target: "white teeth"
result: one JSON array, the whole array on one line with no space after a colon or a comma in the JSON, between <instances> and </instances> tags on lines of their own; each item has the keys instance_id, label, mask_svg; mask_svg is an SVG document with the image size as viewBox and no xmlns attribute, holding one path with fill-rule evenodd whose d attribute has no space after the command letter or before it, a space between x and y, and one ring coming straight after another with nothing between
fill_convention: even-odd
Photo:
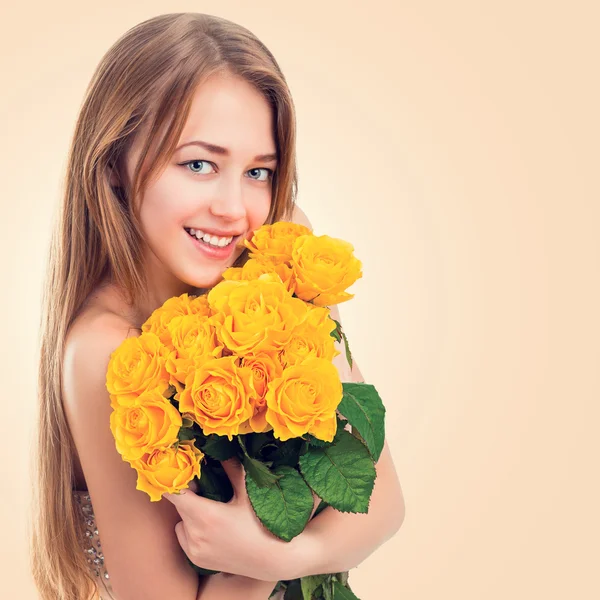
<instances>
[{"instance_id":1,"label":"white teeth","mask_svg":"<svg viewBox=\"0 0 600 600\"><path fill-rule=\"evenodd\" d=\"M219 237L206 234L200 230L189 229L190 234L198 239L215 246L222 247L226 246L232 241L233 237Z\"/></svg>"}]
</instances>

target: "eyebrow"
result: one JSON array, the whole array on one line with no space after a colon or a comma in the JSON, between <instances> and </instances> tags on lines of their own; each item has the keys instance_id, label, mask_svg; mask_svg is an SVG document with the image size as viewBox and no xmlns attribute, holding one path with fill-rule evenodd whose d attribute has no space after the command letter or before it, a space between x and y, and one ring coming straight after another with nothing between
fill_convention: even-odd
<instances>
[{"instance_id":1,"label":"eyebrow","mask_svg":"<svg viewBox=\"0 0 600 600\"><path fill-rule=\"evenodd\" d=\"M193 145L201 147L212 153L230 157L230 151L224 147L198 140L193 140L179 146L176 150L177 151L187 146ZM264 162L274 162L278 158L276 153L270 153L266 154L262 154L255 156L254 160Z\"/></svg>"}]
</instances>

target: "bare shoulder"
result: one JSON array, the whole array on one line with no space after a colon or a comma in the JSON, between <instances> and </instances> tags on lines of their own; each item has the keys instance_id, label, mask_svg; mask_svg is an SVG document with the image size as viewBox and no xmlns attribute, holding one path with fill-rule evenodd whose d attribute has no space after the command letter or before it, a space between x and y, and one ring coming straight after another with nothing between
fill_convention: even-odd
<instances>
[{"instance_id":1,"label":"bare shoulder","mask_svg":"<svg viewBox=\"0 0 600 600\"><path fill-rule=\"evenodd\" d=\"M66 341L67 347L73 347L88 342L97 342L99 346L116 341L121 337L125 339L131 335L135 335L136 329L124 315L127 311L118 298L115 291L108 286L97 289L89 296L79 313L69 328Z\"/></svg>"},{"instance_id":2,"label":"bare shoulder","mask_svg":"<svg viewBox=\"0 0 600 600\"><path fill-rule=\"evenodd\" d=\"M85 381L87 386L93 382L100 383L104 379L111 353L127 338L141 333L122 317L112 312L105 310L92 310L83 313L77 317L70 327L66 337L63 358L63 383L64 391L63 400L67 412L75 408L78 395L70 393L73 385Z\"/></svg>"},{"instance_id":3,"label":"bare shoulder","mask_svg":"<svg viewBox=\"0 0 600 600\"><path fill-rule=\"evenodd\" d=\"M295 223L303 225L307 227L312 231L313 227L308 218L305 212L296 204L294 204L292 215L289 221Z\"/></svg>"},{"instance_id":4,"label":"bare shoulder","mask_svg":"<svg viewBox=\"0 0 600 600\"><path fill-rule=\"evenodd\" d=\"M142 332L137 329L125 318L109 310L95 308L79 315L70 326L65 343L65 362L75 354L78 348L83 346L95 353L99 353L112 345L118 346L127 337L138 335Z\"/></svg>"},{"instance_id":5,"label":"bare shoulder","mask_svg":"<svg viewBox=\"0 0 600 600\"><path fill-rule=\"evenodd\" d=\"M137 489L137 472L118 453L110 427L111 407L109 394L106 388L106 374L111 355L126 338L141 334L126 319L110 310L95 307L80 314L69 329L63 359L63 383L62 396L66 419L73 438L91 499L100 536L107 569L117 596L125 598L141 597L151 599L170 597L195 598L198 586L198 576L187 563L173 528L180 518L175 507L167 501L151 502L147 495Z\"/></svg>"}]
</instances>

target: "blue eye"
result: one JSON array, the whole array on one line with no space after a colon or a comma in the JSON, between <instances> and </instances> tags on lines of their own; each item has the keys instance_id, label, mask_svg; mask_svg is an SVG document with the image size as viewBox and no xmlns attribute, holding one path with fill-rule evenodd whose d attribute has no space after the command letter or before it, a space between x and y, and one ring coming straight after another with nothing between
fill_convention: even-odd
<instances>
[{"instance_id":1,"label":"blue eye","mask_svg":"<svg viewBox=\"0 0 600 600\"><path fill-rule=\"evenodd\" d=\"M191 172L195 174L209 174L211 173L201 171L204 165L213 165L209 162L204 160L197 159L189 161L183 163L179 163L180 166L188 167ZM255 168L248 171L248 173L260 173L260 171L265 171L265 178L259 179L258 177L250 176L250 178L256 181L267 181L272 179L274 174L273 170L265 168ZM191 165L200 165L200 169L193 168L192 169Z\"/></svg>"},{"instance_id":2,"label":"blue eye","mask_svg":"<svg viewBox=\"0 0 600 600\"><path fill-rule=\"evenodd\" d=\"M263 168L254 168L247 172L265 171L266 173L266 178L264 179L256 179L259 181L265 181L268 179L272 178L273 174L273 171L269 169ZM250 178L254 179L254 176Z\"/></svg>"},{"instance_id":3,"label":"blue eye","mask_svg":"<svg viewBox=\"0 0 600 600\"><path fill-rule=\"evenodd\" d=\"M212 164L207 161L201 160L196 159L198 160L192 160L187 162L181 163L181 166L187 166L200 163L202 165L208 165ZM193 169L189 169L194 173L199 174L204 174L206 173L201 173L201 171L197 171Z\"/></svg>"}]
</instances>

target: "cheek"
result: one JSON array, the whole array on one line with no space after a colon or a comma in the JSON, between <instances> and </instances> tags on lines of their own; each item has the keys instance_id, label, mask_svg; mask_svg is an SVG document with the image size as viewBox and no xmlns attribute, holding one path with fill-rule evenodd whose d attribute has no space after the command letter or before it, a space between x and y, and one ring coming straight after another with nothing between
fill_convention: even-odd
<instances>
[{"instance_id":1,"label":"cheek","mask_svg":"<svg viewBox=\"0 0 600 600\"><path fill-rule=\"evenodd\" d=\"M265 198L252 204L247 207L247 216L251 229L256 229L264 224L269 214L271 203L271 196L265 196Z\"/></svg>"},{"instance_id":2,"label":"cheek","mask_svg":"<svg viewBox=\"0 0 600 600\"><path fill-rule=\"evenodd\" d=\"M181 224L186 220L186 202L175 196L172 190L170 192L155 188L146 193L142 202L140 214L143 226L146 231L154 231L159 230L163 235L166 229L171 227L179 229Z\"/></svg>"}]
</instances>

